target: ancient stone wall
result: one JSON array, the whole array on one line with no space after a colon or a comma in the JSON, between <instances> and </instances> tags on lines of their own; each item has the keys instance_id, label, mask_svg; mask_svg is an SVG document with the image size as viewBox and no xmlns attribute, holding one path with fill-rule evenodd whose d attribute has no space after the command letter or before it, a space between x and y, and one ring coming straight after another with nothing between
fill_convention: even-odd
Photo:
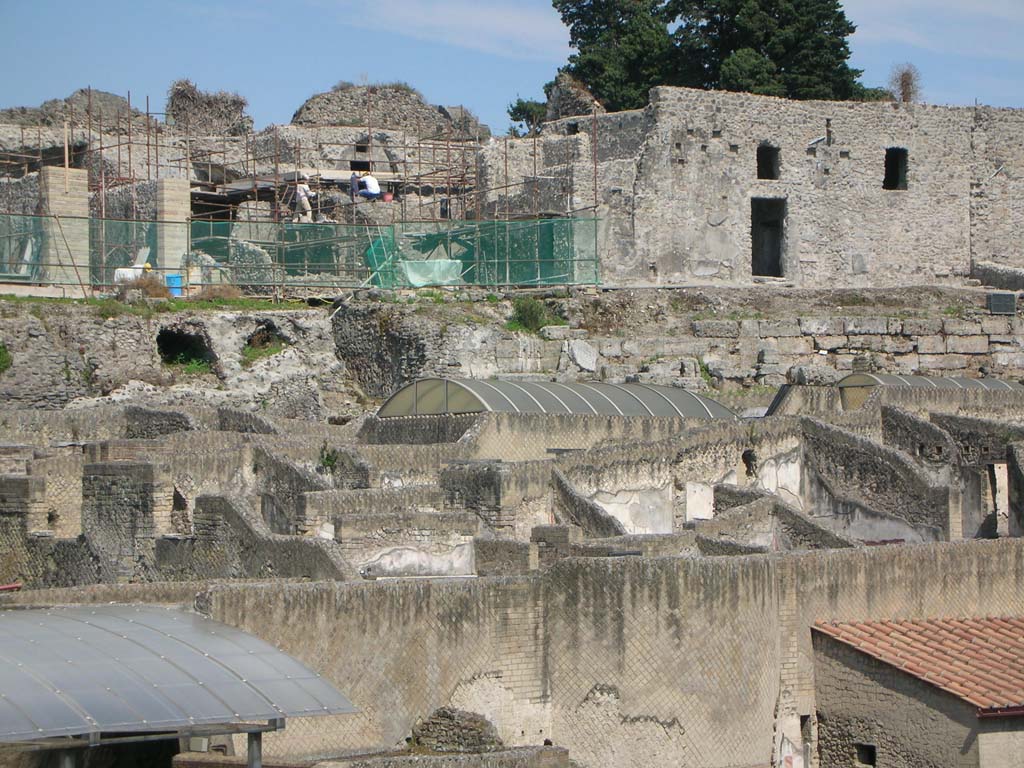
<instances>
[{"instance_id":1,"label":"ancient stone wall","mask_svg":"<svg viewBox=\"0 0 1024 768\"><path fill-rule=\"evenodd\" d=\"M593 129L589 119L567 119L546 125L546 132L578 141L577 155L590 159L592 138L597 135L599 216L602 221L601 253L603 280L612 283L703 281L749 282L752 276L752 199L784 200L780 276L801 285L894 285L956 280L970 274L971 259L1021 266L1022 252L1018 179L1024 157L1020 137L1021 111L882 103L798 102L746 94L657 87L643 118L631 125L634 146L622 145L620 115L599 116ZM906 150L905 183L894 189L882 188L888 149ZM572 176L573 197L593 204L592 173ZM761 146L775 150L774 171L759 174L757 155Z\"/></svg>"},{"instance_id":2,"label":"ancient stone wall","mask_svg":"<svg viewBox=\"0 0 1024 768\"><path fill-rule=\"evenodd\" d=\"M201 496L195 503L194 536L157 539L155 546L155 561L160 579L175 580L267 578L346 579L355 575L336 543L316 537L285 536L273 534L260 517L241 503L217 496Z\"/></svg>"},{"instance_id":3,"label":"ancient stone wall","mask_svg":"<svg viewBox=\"0 0 1024 768\"><path fill-rule=\"evenodd\" d=\"M951 489L917 467L905 454L884 447L841 429L812 420L804 420L803 452L805 473L802 479L809 511L847 535L866 540L904 539L910 541L931 541L961 537L956 505L951 498Z\"/></svg>"},{"instance_id":4,"label":"ancient stone wall","mask_svg":"<svg viewBox=\"0 0 1024 768\"><path fill-rule=\"evenodd\" d=\"M46 530L52 531L57 538L73 538L81 534L81 508L83 499L82 486L83 455L78 449L73 448L52 455L37 457L28 462L26 469L28 475L44 479L45 484L44 497Z\"/></svg>"},{"instance_id":5,"label":"ancient stone wall","mask_svg":"<svg viewBox=\"0 0 1024 768\"><path fill-rule=\"evenodd\" d=\"M818 743L821 765L838 768L856 768L864 763L858 760L856 744L873 746L878 764L900 768L942 768L953 765L978 765L978 721L975 708L950 694L815 631L813 635ZM902 723L914 724L908 731Z\"/></svg>"}]
</instances>

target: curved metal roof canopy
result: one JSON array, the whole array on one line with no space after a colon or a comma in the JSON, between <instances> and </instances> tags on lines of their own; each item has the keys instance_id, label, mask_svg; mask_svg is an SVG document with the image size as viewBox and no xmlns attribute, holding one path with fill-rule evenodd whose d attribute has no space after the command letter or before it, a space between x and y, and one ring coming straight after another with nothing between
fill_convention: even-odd
<instances>
[{"instance_id":1,"label":"curved metal roof canopy","mask_svg":"<svg viewBox=\"0 0 1024 768\"><path fill-rule=\"evenodd\" d=\"M680 388L642 384L610 384L598 382L567 383L433 378L426 378L407 385L396 392L382 405L377 414L381 418L418 415L463 414L490 412L504 412L534 414L566 414L715 419L719 418L736 419L735 414L728 408L715 401Z\"/></svg>"},{"instance_id":2,"label":"curved metal roof canopy","mask_svg":"<svg viewBox=\"0 0 1024 768\"><path fill-rule=\"evenodd\" d=\"M88 607L0 611L0 742L26 742L50 737L185 730L197 726L215 726L281 718L350 713L356 710L340 692L304 665L265 642L232 627L183 611L137 606L92 606Z\"/></svg>"},{"instance_id":3,"label":"curved metal roof canopy","mask_svg":"<svg viewBox=\"0 0 1024 768\"><path fill-rule=\"evenodd\" d=\"M998 391L1024 391L1024 386L1018 383L989 378L979 379L964 377L929 377L918 375L908 375L856 373L847 376L838 382L837 386L841 388L854 387L895 386L930 389L972 389Z\"/></svg>"}]
</instances>

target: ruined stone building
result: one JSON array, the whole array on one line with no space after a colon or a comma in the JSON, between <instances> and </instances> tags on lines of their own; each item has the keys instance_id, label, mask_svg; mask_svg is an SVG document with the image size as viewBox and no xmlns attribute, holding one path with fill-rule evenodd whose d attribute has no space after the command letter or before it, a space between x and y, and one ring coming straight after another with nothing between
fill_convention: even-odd
<instances>
[{"instance_id":1,"label":"ruined stone building","mask_svg":"<svg viewBox=\"0 0 1024 768\"><path fill-rule=\"evenodd\" d=\"M1021 743L1019 654L1024 641L1024 354L1020 111L814 102L659 88L644 111L559 118L530 139L490 139L458 109L429 107L412 92L341 88L306 102L289 125L247 134L239 100L223 105L234 136L194 136L186 109L170 125L103 99L119 115L92 124L91 93L31 113L1 114L0 292L72 294L90 299L0 298L0 623L51 648L38 625L160 616L202 627L206 660L249 635L299 661L302 680L341 691L347 703L280 725L261 708L259 730L153 726L173 747L147 764L208 768L238 762L246 733L260 732L267 763L375 768L668 768L1011 766ZM179 277L189 297L112 296L117 270L146 269ZM0 764L43 766L29 715ZM338 184L368 169L393 198L357 203ZM86 746L118 735L86 727L60 734L96 767L111 755ZM298 222L288 200L302 181L319 190L318 223ZM200 687L222 704L243 687L214 669ZM230 669L252 667L232 646ZM891 654L894 636L914 658Z\"/></svg>"},{"instance_id":2,"label":"ruined stone building","mask_svg":"<svg viewBox=\"0 0 1024 768\"><path fill-rule=\"evenodd\" d=\"M555 270L559 281L613 285L700 283L744 284L767 279L810 288L959 283L972 276L990 284L996 275L1016 286L1022 264L1022 178L1024 118L1020 110L891 103L815 102L665 87L652 90L650 105L642 110L562 118L546 124L540 136L523 139L492 138L459 108L432 108L408 88L350 87L312 97L297 112L291 124L244 135L190 135L187 121L164 125L137 114L131 139L119 110L116 126L87 128L79 110L70 130L70 165L90 169L89 180L70 174L73 189L92 189L90 209L50 195L52 184L34 182L39 168L63 163L63 138L58 127L0 126L0 150L11 154L8 183L0 184L0 203L6 211L182 222L192 219L232 222L230 240L255 244L297 276L297 266L255 222L271 223L290 217L290 187L303 172L320 184L323 222L377 226L403 222L572 218L597 221L597 236L578 235L563 258L596 261L596 270ZM347 259L369 274L379 269L364 235L357 248L338 234L331 269L313 266L342 285L364 279L339 265ZM387 206L348 205L348 175L372 170L395 197ZM170 237L171 242L150 247L161 268L181 270L186 252L206 247L197 229ZM451 252L417 251L398 234L394 245L404 261L455 259ZM85 240L71 232L68 246L80 264L88 262ZM537 285L505 272L488 278L495 284ZM438 281L474 283L474 274L464 269ZM534 242L517 259L536 258ZM313 275L306 255L303 276ZM487 259L505 247L497 242Z\"/></svg>"}]
</instances>

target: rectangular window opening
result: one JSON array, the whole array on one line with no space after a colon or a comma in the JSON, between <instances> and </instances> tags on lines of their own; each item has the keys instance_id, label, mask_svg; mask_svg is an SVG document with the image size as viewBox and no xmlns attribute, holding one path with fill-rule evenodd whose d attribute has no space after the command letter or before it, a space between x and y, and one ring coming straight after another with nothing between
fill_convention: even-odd
<instances>
[{"instance_id":1,"label":"rectangular window opening","mask_svg":"<svg viewBox=\"0 0 1024 768\"><path fill-rule=\"evenodd\" d=\"M784 224L786 213L786 200L779 198L751 198L752 276L783 277L783 256L785 239Z\"/></svg>"},{"instance_id":2,"label":"rectangular window opening","mask_svg":"<svg viewBox=\"0 0 1024 768\"><path fill-rule=\"evenodd\" d=\"M370 161L352 160L350 162L350 171L371 171Z\"/></svg>"},{"instance_id":3,"label":"rectangular window opening","mask_svg":"<svg viewBox=\"0 0 1024 768\"><path fill-rule=\"evenodd\" d=\"M580 126L578 122L567 123L567 130L566 128L567 135L577 135L580 131Z\"/></svg>"},{"instance_id":4,"label":"rectangular window opening","mask_svg":"<svg viewBox=\"0 0 1024 768\"><path fill-rule=\"evenodd\" d=\"M887 190L907 190L908 149L891 147L886 149L885 160L885 172L883 184L883 188Z\"/></svg>"},{"instance_id":5,"label":"rectangular window opening","mask_svg":"<svg viewBox=\"0 0 1024 768\"><path fill-rule=\"evenodd\" d=\"M856 753L856 757L858 765L865 766L876 766L876 745L856 743L854 745Z\"/></svg>"},{"instance_id":6,"label":"rectangular window opening","mask_svg":"<svg viewBox=\"0 0 1024 768\"><path fill-rule=\"evenodd\" d=\"M369 148L368 144L357 143L355 146L355 153L362 153L364 154L369 152Z\"/></svg>"},{"instance_id":7,"label":"rectangular window opening","mask_svg":"<svg viewBox=\"0 0 1024 768\"><path fill-rule=\"evenodd\" d=\"M767 144L763 144L757 147L757 179L776 180L780 179L780 152L779 148Z\"/></svg>"}]
</instances>

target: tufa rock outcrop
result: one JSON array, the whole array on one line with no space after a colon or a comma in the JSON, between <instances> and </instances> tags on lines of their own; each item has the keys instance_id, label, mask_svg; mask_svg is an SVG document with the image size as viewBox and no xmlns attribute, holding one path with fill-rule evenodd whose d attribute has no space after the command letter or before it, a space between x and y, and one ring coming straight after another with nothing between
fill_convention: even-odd
<instances>
[{"instance_id":1,"label":"tufa rock outcrop","mask_svg":"<svg viewBox=\"0 0 1024 768\"><path fill-rule=\"evenodd\" d=\"M497 750L502 748L503 744L493 724L482 715L450 707L443 707L436 710L426 719L417 724L413 729L413 739L416 746L436 752L477 753Z\"/></svg>"},{"instance_id":2,"label":"tufa rock outcrop","mask_svg":"<svg viewBox=\"0 0 1024 768\"><path fill-rule=\"evenodd\" d=\"M168 94L166 109L168 122L184 129L187 125L189 131L196 135L243 135L253 130L253 119L245 113L248 104L247 100L239 94L224 91L214 92L201 91L194 83L187 79L180 79L171 84Z\"/></svg>"},{"instance_id":3,"label":"tufa rock outcrop","mask_svg":"<svg viewBox=\"0 0 1024 768\"><path fill-rule=\"evenodd\" d=\"M568 73L560 72L556 78L548 93L546 121L551 121L573 116L595 114L603 114L607 111L581 82Z\"/></svg>"},{"instance_id":4,"label":"tufa rock outcrop","mask_svg":"<svg viewBox=\"0 0 1024 768\"><path fill-rule=\"evenodd\" d=\"M312 96L296 111L292 119L293 125L342 126L372 126L406 131L420 137L439 136L472 139L489 134L489 129L481 124L469 111L461 107L440 107L427 104L420 93L404 83L361 86L340 82L330 91Z\"/></svg>"}]
</instances>

